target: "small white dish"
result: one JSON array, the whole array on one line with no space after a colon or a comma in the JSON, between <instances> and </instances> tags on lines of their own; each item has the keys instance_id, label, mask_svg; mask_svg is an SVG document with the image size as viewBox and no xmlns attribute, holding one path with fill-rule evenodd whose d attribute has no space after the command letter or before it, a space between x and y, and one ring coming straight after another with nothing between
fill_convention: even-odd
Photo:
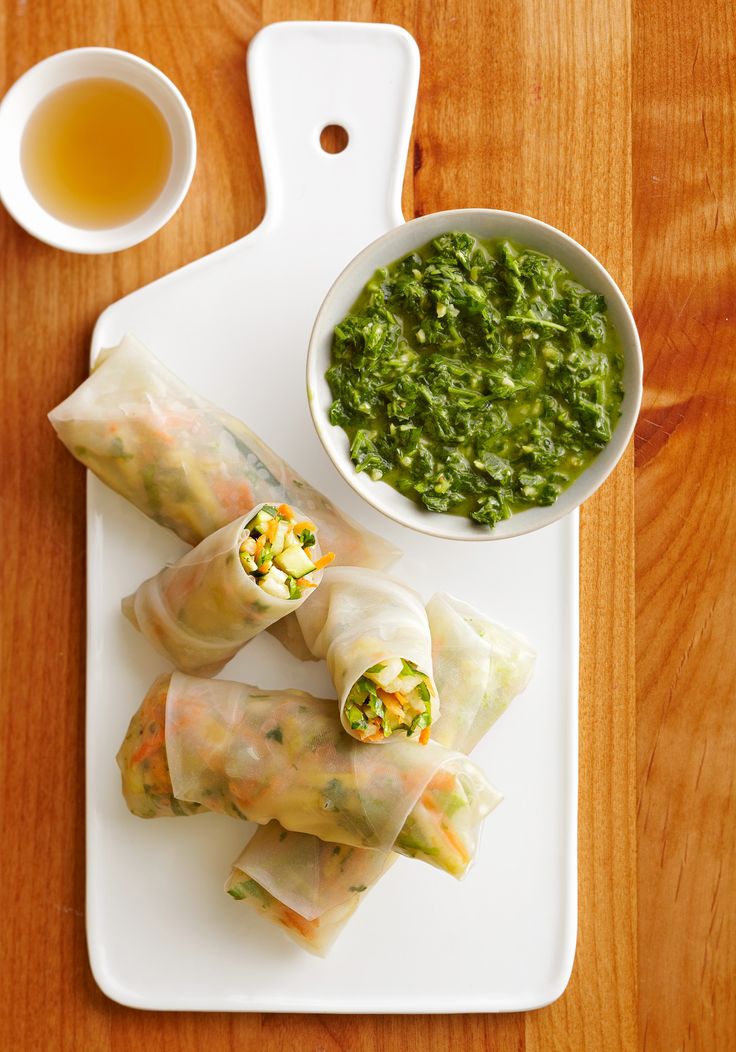
<instances>
[{"instance_id":1,"label":"small white dish","mask_svg":"<svg viewBox=\"0 0 736 1052\"><path fill-rule=\"evenodd\" d=\"M23 74L8 91L0 104L0 199L10 214L26 231L47 244L72 252L90 254L115 252L138 244L160 229L176 212L189 189L196 163L196 135L190 110L178 89L163 73L141 58L121 50L99 47L86 47L61 52L42 61ZM140 90L157 106L167 123L172 139L172 160L167 182L159 195L146 211L125 224L103 229L87 229L64 222L45 210L29 189L21 163L21 147L24 130L31 115L42 100L59 87L84 78L107 78L119 80Z\"/></svg>"},{"instance_id":2,"label":"small white dish","mask_svg":"<svg viewBox=\"0 0 736 1052\"><path fill-rule=\"evenodd\" d=\"M621 291L603 266L584 247L560 230L527 215L488 209L460 209L429 214L394 228L363 249L341 273L328 292L315 321L307 354L307 391L310 410L319 439L332 462L348 484L372 506L398 523L432 536L455 540L491 541L515 537L540 529L572 512L599 488L621 457L632 435L641 404L643 365L639 336L633 316ZM350 443L343 429L329 423L328 412L333 399L325 375L330 363L334 327L348 314L375 270L390 264L421 247L441 233L456 230L486 239L506 238L545 253L561 261L582 284L605 297L610 317L620 337L624 361L624 396L621 415L609 444L552 506L525 509L489 529L460 516L427 511L384 482L372 480L367 474L356 472L350 457Z\"/></svg>"}]
</instances>

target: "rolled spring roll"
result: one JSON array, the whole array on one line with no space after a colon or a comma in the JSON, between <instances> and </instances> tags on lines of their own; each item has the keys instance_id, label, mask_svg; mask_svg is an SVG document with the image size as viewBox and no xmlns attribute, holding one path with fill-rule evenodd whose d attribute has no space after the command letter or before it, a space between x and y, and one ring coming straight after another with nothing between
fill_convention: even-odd
<instances>
[{"instance_id":1,"label":"rolled spring roll","mask_svg":"<svg viewBox=\"0 0 736 1052\"><path fill-rule=\"evenodd\" d=\"M225 889L232 898L247 902L274 923L280 925L304 950L324 956L361 901L361 894L381 876L397 857L393 854L326 842L314 836L285 830L275 821L257 830L250 843L257 841L249 858L245 851L234 867Z\"/></svg>"},{"instance_id":2,"label":"rolled spring roll","mask_svg":"<svg viewBox=\"0 0 736 1052\"><path fill-rule=\"evenodd\" d=\"M443 701L443 719L433 734L433 740L468 755L506 710L513 699L526 688L533 670L536 653L524 636L493 622L470 605L445 593L436 593L426 606L431 633L436 686Z\"/></svg>"},{"instance_id":3,"label":"rolled spring roll","mask_svg":"<svg viewBox=\"0 0 736 1052\"><path fill-rule=\"evenodd\" d=\"M439 701L432 675L431 639L427 615L421 600L411 589L381 573L354 567L333 569L316 595L296 615L307 646L315 657L325 658L337 693L341 723L347 732L364 743L379 744L411 737L425 744L429 738L431 723L439 717Z\"/></svg>"},{"instance_id":4,"label":"rolled spring roll","mask_svg":"<svg viewBox=\"0 0 736 1052\"><path fill-rule=\"evenodd\" d=\"M275 819L282 827L346 845L385 851L391 849L461 877L473 858L482 821L501 799L482 774L467 758L433 743L423 750L406 741L389 750L370 750L344 735L334 716L334 703L296 691L269 691L225 681L197 679L176 673L158 678L134 717L117 757L122 776L124 798L133 814L146 818L180 815L202 808L265 825Z\"/></svg>"},{"instance_id":5,"label":"rolled spring roll","mask_svg":"<svg viewBox=\"0 0 736 1052\"><path fill-rule=\"evenodd\" d=\"M320 582L322 568L334 558L331 552L321 558L313 523L287 505L260 504L246 516L218 530L177 561L143 583L134 594L123 600L122 611L147 640L180 670L199 675L216 675L252 637L297 609Z\"/></svg>"},{"instance_id":6,"label":"rolled spring roll","mask_svg":"<svg viewBox=\"0 0 736 1052\"><path fill-rule=\"evenodd\" d=\"M324 957L359 904L363 893L375 884L395 859L393 853L383 859L375 852L353 849L345 860L345 849L299 833L287 833L274 823L256 832L234 864L225 888L232 897L249 903L307 950ZM489 620L472 606L440 592L427 605L432 638L434 674L443 702L443 720L433 729L432 737L447 747L469 753L530 680L536 654L524 637Z\"/></svg>"},{"instance_id":7,"label":"rolled spring roll","mask_svg":"<svg viewBox=\"0 0 736 1052\"><path fill-rule=\"evenodd\" d=\"M346 564L385 568L400 554L384 540L356 526L240 421L195 394L132 335L126 335L118 347L101 351L89 378L48 416L57 433L70 452L104 482L156 522L174 531L185 542L195 545L263 501L294 504L320 525L322 545Z\"/></svg>"}]
</instances>

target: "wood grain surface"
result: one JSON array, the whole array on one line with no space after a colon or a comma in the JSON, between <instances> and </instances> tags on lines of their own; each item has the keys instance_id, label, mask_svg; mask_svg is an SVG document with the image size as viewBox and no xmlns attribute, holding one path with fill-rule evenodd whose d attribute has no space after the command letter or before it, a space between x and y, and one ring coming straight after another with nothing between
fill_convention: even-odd
<instances>
[{"instance_id":1,"label":"wood grain surface","mask_svg":"<svg viewBox=\"0 0 736 1052\"><path fill-rule=\"evenodd\" d=\"M735 235L736 172L734 7L728 0L691 5L672 0L406 0L325 2L126 0L92 3L81 0L20 1L0 6L0 92L36 61L63 48L97 43L131 50L155 63L181 86L191 106L199 138L198 170L184 206L163 231L142 245L111 257L74 257L37 243L0 213L2 605L2 679L0 733L0 1049L120 1052L146 1047L175 1052L462 1050L728 1050L736 1048L735 813L736 560L732 534L736 499ZM561 1000L538 1012L505 1016L335 1017L141 1013L120 1007L100 994L88 970L84 930L84 472L55 440L44 414L85 377L92 324L105 305L143 284L244 234L258 223L265 205L243 64L248 41L263 24L293 17L396 22L414 34L422 54L422 77L405 189L406 216L460 206L492 206L531 213L568 231L603 261L634 305L645 351L646 393L633 451L583 511L581 540L580 881L579 940L572 980Z\"/></svg>"}]
</instances>

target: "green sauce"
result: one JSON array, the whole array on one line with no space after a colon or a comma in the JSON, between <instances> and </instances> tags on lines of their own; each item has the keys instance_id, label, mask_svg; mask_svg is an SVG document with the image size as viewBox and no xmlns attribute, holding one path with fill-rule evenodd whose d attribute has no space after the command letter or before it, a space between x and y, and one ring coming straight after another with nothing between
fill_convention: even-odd
<instances>
[{"instance_id":1,"label":"green sauce","mask_svg":"<svg viewBox=\"0 0 736 1052\"><path fill-rule=\"evenodd\" d=\"M347 316L335 329L331 366L326 374L334 400L328 417L348 434L355 469L385 482L430 511L459 514L490 527L519 509L552 504L607 444L621 412L623 359L618 338L607 313L604 297L585 288L555 259L507 241L478 241L465 232L444 233L423 248L377 272Z\"/></svg>"}]
</instances>

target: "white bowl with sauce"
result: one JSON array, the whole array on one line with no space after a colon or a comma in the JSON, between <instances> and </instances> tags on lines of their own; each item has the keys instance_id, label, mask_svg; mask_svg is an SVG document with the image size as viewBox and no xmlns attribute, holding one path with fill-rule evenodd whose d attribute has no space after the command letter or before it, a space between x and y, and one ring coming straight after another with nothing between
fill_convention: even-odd
<instances>
[{"instance_id":1,"label":"white bowl with sauce","mask_svg":"<svg viewBox=\"0 0 736 1052\"><path fill-rule=\"evenodd\" d=\"M0 199L13 218L30 234L49 245L81 254L109 253L132 247L158 231L176 212L189 189L196 163L196 137L191 112L178 88L160 71L140 57L115 49L90 46L58 53L36 64L15 82L0 104ZM117 106L120 115L121 142L112 141L107 153L87 137L87 146L107 162L107 171L101 170L95 186L89 180L77 187L65 186L52 169L63 170L48 155L49 131L58 130L60 119L74 119L74 105L81 106L97 91L97 121L104 105ZM73 148L67 148L64 172L75 159ZM84 127L76 120L77 142L84 142ZM119 166L120 180L115 180L115 153L124 162ZM109 200L104 199L109 185Z\"/></svg>"},{"instance_id":2,"label":"white bowl with sauce","mask_svg":"<svg viewBox=\"0 0 736 1052\"><path fill-rule=\"evenodd\" d=\"M576 241L558 229L532 217L518 213L476 208L432 213L396 227L366 247L344 269L327 294L314 323L307 355L307 396L315 428L325 450L344 480L369 504L398 523L428 535L453 540L490 541L516 537L540 529L571 513L597 490L616 466L631 438L639 412L642 394L643 360L636 323L623 294L601 263ZM491 528L482 526L461 515L429 511L384 482L356 471L350 456L350 442L342 427L330 424L328 414L333 399L325 374L331 364L333 331L351 310L376 271L397 261L439 235L451 231L466 232L480 239L507 239L557 259L587 288L605 297L608 314L619 336L624 362L621 414L608 444L550 506L537 506L517 511Z\"/></svg>"}]
</instances>

